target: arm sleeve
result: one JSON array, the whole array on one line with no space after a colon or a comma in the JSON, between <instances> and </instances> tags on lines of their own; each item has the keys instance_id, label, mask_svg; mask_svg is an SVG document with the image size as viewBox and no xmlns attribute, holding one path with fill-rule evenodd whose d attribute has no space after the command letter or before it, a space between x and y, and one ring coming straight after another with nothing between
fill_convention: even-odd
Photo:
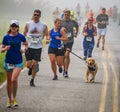
<instances>
[{"instance_id":1,"label":"arm sleeve","mask_svg":"<svg viewBox=\"0 0 120 112\"><path fill-rule=\"evenodd\" d=\"M22 42L26 42L26 39L24 35L22 35L21 40Z\"/></svg>"},{"instance_id":2,"label":"arm sleeve","mask_svg":"<svg viewBox=\"0 0 120 112\"><path fill-rule=\"evenodd\" d=\"M7 38L8 37L4 36L2 42L2 44L7 45Z\"/></svg>"}]
</instances>

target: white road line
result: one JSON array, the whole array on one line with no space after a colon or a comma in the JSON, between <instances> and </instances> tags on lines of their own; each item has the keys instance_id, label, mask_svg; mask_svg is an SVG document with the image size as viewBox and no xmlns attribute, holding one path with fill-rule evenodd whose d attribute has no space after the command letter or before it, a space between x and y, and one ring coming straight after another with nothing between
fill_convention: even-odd
<instances>
[{"instance_id":1,"label":"white road line","mask_svg":"<svg viewBox=\"0 0 120 112\"><path fill-rule=\"evenodd\" d=\"M103 63L104 74L103 77L103 82L101 95L101 99L99 108L99 112L105 112L105 108L106 98L107 89L108 79L108 74L107 67L105 63Z\"/></svg>"},{"instance_id":2,"label":"white road line","mask_svg":"<svg viewBox=\"0 0 120 112\"><path fill-rule=\"evenodd\" d=\"M7 81L5 80L2 84L1 86L0 84L0 89L1 89L5 86Z\"/></svg>"},{"instance_id":3,"label":"white road line","mask_svg":"<svg viewBox=\"0 0 120 112\"><path fill-rule=\"evenodd\" d=\"M7 81L6 80L0 85L0 89L1 89L6 85ZM21 73L25 71L27 68L25 66L25 68L21 70Z\"/></svg>"}]
</instances>

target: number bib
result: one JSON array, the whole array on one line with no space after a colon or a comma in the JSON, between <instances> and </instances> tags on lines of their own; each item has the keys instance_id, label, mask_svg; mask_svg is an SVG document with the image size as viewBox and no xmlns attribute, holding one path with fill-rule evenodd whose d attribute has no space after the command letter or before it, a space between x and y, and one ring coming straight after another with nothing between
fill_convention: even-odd
<instances>
[{"instance_id":1,"label":"number bib","mask_svg":"<svg viewBox=\"0 0 120 112\"><path fill-rule=\"evenodd\" d=\"M92 41L92 37L86 37L86 41L92 42L90 41Z\"/></svg>"},{"instance_id":2,"label":"number bib","mask_svg":"<svg viewBox=\"0 0 120 112\"><path fill-rule=\"evenodd\" d=\"M32 43L38 43L40 39L36 37L33 37L32 39Z\"/></svg>"},{"instance_id":3,"label":"number bib","mask_svg":"<svg viewBox=\"0 0 120 112\"><path fill-rule=\"evenodd\" d=\"M31 42L34 43L38 43L40 40L40 34L29 34L29 35L31 38Z\"/></svg>"},{"instance_id":4,"label":"number bib","mask_svg":"<svg viewBox=\"0 0 120 112\"><path fill-rule=\"evenodd\" d=\"M14 69L14 64L7 63L8 70L9 69Z\"/></svg>"},{"instance_id":5,"label":"number bib","mask_svg":"<svg viewBox=\"0 0 120 112\"><path fill-rule=\"evenodd\" d=\"M67 35L68 38L71 38L71 32L68 32Z\"/></svg>"}]
</instances>

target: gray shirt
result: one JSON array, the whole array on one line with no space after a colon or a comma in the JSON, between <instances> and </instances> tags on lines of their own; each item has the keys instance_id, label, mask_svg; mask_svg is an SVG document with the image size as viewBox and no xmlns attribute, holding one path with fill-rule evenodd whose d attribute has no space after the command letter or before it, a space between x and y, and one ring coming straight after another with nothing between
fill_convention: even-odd
<instances>
[{"instance_id":1,"label":"gray shirt","mask_svg":"<svg viewBox=\"0 0 120 112\"><path fill-rule=\"evenodd\" d=\"M62 27L66 28L67 34L67 38L68 36L69 41L74 41L74 28L78 28L78 25L76 21L72 20L67 20L69 21L65 20L62 20L61 24L61 28Z\"/></svg>"},{"instance_id":2,"label":"gray shirt","mask_svg":"<svg viewBox=\"0 0 120 112\"><path fill-rule=\"evenodd\" d=\"M98 23L97 27L101 29L106 28L107 27L107 23L109 20L108 15L106 14L99 14L96 19L98 22L102 22L102 24L100 23Z\"/></svg>"}]
</instances>

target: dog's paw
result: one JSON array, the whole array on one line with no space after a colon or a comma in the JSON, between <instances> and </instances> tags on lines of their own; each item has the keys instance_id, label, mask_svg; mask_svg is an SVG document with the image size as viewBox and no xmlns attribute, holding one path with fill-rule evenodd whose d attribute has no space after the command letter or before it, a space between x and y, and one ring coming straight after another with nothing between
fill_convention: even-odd
<instances>
[{"instance_id":1,"label":"dog's paw","mask_svg":"<svg viewBox=\"0 0 120 112\"><path fill-rule=\"evenodd\" d=\"M91 84L92 83L96 82L94 80L90 80Z\"/></svg>"}]
</instances>

